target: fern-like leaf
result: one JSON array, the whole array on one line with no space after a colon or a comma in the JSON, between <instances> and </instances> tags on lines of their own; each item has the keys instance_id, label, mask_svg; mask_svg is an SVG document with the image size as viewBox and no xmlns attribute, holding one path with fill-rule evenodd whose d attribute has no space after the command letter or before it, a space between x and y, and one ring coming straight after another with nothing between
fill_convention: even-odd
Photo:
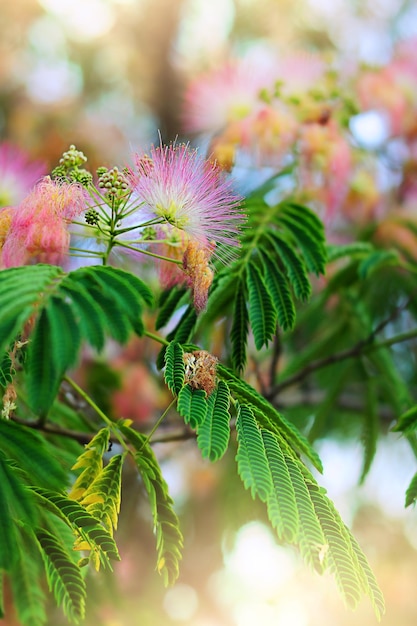
<instances>
[{"instance_id":1,"label":"fern-like leaf","mask_svg":"<svg viewBox=\"0 0 417 626\"><path fill-rule=\"evenodd\" d=\"M173 502L169 494L167 485L162 475L159 464L151 447L146 437L130 428L128 422L119 422L120 430L137 451L135 455L135 460L149 498L154 525L154 530L156 537L157 559L157 571L162 575L166 585L173 584L178 577L179 569L179 562L182 556L183 538L179 526L179 520L173 508Z\"/></svg>"},{"instance_id":2,"label":"fern-like leaf","mask_svg":"<svg viewBox=\"0 0 417 626\"><path fill-rule=\"evenodd\" d=\"M183 296L184 296L185 290L177 287L174 287L162 293L159 304L159 310L155 325L156 330L158 330L166 325L170 319L176 309L178 304Z\"/></svg>"},{"instance_id":3,"label":"fern-like leaf","mask_svg":"<svg viewBox=\"0 0 417 626\"><path fill-rule=\"evenodd\" d=\"M230 396L229 388L225 382L220 380L217 387L207 400L208 409L204 421L198 426L197 437L197 444L202 454L203 458L208 458L213 462L218 460L223 456L227 449L230 437L230 416L229 412Z\"/></svg>"},{"instance_id":4,"label":"fern-like leaf","mask_svg":"<svg viewBox=\"0 0 417 626\"><path fill-rule=\"evenodd\" d=\"M273 488L268 462L265 452L262 436L251 408L246 405L240 405L239 408L236 423L236 427L238 446L236 457L238 472L246 489L250 489L253 498L257 495L261 501L266 502Z\"/></svg>"},{"instance_id":5,"label":"fern-like leaf","mask_svg":"<svg viewBox=\"0 0 417 626\"><path fill-rule=\"evenodd\" d=\"M368 473L377 450L377 443L379 432L379 423L377 411L377 403L376 386L373 380L367 380L366 399L366 405L363 417L362 441L364 448L364 457L362 470L360 478L360 483L362 483Z\"/></svg>"},{"instance_id":6,"label":"fern-like leaf","mask_svg":"<svg viewBox=\"0 0 417 626\"><path fill-rule=\"evenodd\" d=\"M383 267L390 266L396 266L399 262L399 257L398 250L377 250L373 252L360 262L358 269L358 273L360 278L364 279Z\"/></svg>"},{"instance_id":7,"label":"fern-like leaf","mask_svg":"<svg viewBox=\"0 0 417 626\"><path fill-rule=\"evenodd\" d=\"M165 353L165 371L164 375L166 384L174 395L178 395L184 384L185 369L185 365L183 357L184 352L180 344L173 340L167 347Z\"/></svg>"},{"instance_id":8,"label":"fern-like leaf","mask_svg":"<svg viewBox=\"0 0 417 626\"><path fill-rule=\"evenodd\" d=\"M240 281L236 291L233 314L233 321L230 335L232 347L231 356L233 367L239 372L244 370L246 363L246 350L248 338L249 326L249 321L244 288Z\"/></svg>"},{"instance_id":9,"label":"fern-like leaf","mask_svg":"<svg viewBox=\"0 0 417 626\"><path fill-rule=\"evenodd\" d=\"M323 274L325 270L326 254L326 250L323 242L324 240L323 235L319 238L309 230L309 219L304 225L300 215L296 216L286 209L285 204L279 220L291 233L303 254L303 257L309 270L317 275Z\"/></svg>"},{"instance_id":10,"label":"fern-like leaf","mask_svg":"<svg viewBox=\"0 0 417 626\"><path fill-rule=\"evenodd\" d=\"M413 432L417 429L417 405L415 405L402 414L399 417L396 425L391 429L395 432L401 432L405 435L409 434Z\"/></svg>"},{"instance_id":11,"label":"fern-like leaf","mask_svg":"<svg viewBox=\"0 0 417 626\"><path fill-rule=\"evenodd\" d=\"M349 536L352 548L356 556L358 563L362 570L365 581L364 590L370 599L378 621L380 620L385 611L385 604L383 595L376 580L375 576L364 554L357 541L346 526L346 532Z\"/></svg>"},{"instance_id":12,"label":"fern-like leaf","mask_svg":"<svg viewBox=\"0 0 417 626\"><path fill-rule=\"evenodd\" d=\"M0 387L6 387L8 383L11 383L15 372L12 366L12 362L10 356L8 352L4 352L2 357L0 357Z\"/></svg>"},{"instance_id":13,"label":"fern-like leaf","mask_svg":"<svg viewBox=\"0 0 417 626\"><path fill-rule=\"evenodd\" d=\"M0 355L5 352L30 316L37 310L42 302L55 287L56 280L64 275L62 270L56 266L42 265L38 265L7 269L0 272Z\"/></svg>"},{"instance_id":14,"label":"fern-like leaf","mask_svg":"<svg viewBox=\"0 0 417 626\"><path fill-rule=\"evenodd\" d=\"M175 341L179 343L183 344L189 341L195 327L197 319L197 315L194 307L190 306L185 310L182 316L175 328L167 335L167 341Z\"/></svg>"},{"instance_id":15,"label":"fern-like leaf","mask_svg":"<svg viewBox=\"0 0 417 626\"><path fill-rule=\"evenodd\" d=\"M121 496L121 475L124 456L119 454L112 457L106 466L97 476L84 492L80 504L86 508L88 512L101 522L111 535L117 527Z\"/></svg>"},{"instance_id":16,"label":"fern-like leaf","mask_svg":"<svg viewBox=\"0 0 417 626\"><path fill-rule=\"evenodd\" d=\"M329 547L326 554L330 569L335 576L336 581L342 596L351 608L356 608L362 594L361 575L357 562L356 555L351 548L351 546L345 535L346 532L345 527L338 516L334 516L332 509L329 505L323 491L316 485L310 483L309 488L310 496L312 500L323 531L325 539L324 544Z\"/></svg>"},{"instance_id":17,"label":"fern-like leaf","mask_svg":"<svg viewBox=\"0 0 417 626\"><path fill-rule=\"evenodd\" d=\"M43 309L30 341L28 350L27 367L27 380L28 398L31 408L37 413L42 415L46 414L56 397L61 380L67 369L74 364L77 356L81 338L78 325L70 307L64 300L58 297L51 297L48 303L48 307Z\"/></svg>"},{"instance_id":18,"label":"fern-like leaf","mask_svg":"<svg viewBox=\"0 0 417 626\"><path fill-rule=\"evenodd\" d=\"M32 490L39 500L42 507L64 521L74 532L76 537L75 549L81 549L80 544L81 540L86 549L94 550L103 565L110 567L110 560L121 560L114 540L110 534L97 519L90 514L86 509L77 502L62 494L39 488L32 488Z\"/></svg>"},{"instance_id":19,"label":"fern-like leaf","mask_svg":"<svg viewBox=\"0 0 417 626\"><path fill-rule=\"evenodd\" d=\"M407 507L416 502L417 498L417 472L413 477L406 491L405 507L406 506Z\"/></svg>"},{"instance_id":20,"label":"fern-like leaf","mask_svg":"<svg viewBox=\"0 0 417 626\"><path fill-rule=\"evenodd\" d=\"M217 373L220 378L227 382L230 390L235 398L240 402L250 405L251 409L255 414L258 421L262 426L279 434L295 449L303 453L313 464L319 472L323 471L321 460L316 452L301 432L281 414L261 395L256 390L243 380L238 378L233 372L222 364L218 364L217 369Z\"/></svg>"},{"instance_id":21,"label":"fern-like leaf","mask_svg":"<svg viewBox=\"0 0 417 626\"><path fill-rule=\"evenodd\" d=\"M249 318L254 337L256 349L260 350L263 345L267 345L270 339L274 336L276 329L276 312L270 295L267 289L260 271L254 263L249 263L247 270L247 285L249 297Z\"/></svg>"},{"instance_id":22,"label":"fern-like leaf","mask_svg":"<svg viewBox=\"0 0 417 626\"><path fill-rule=\"evenodd\" d=\"M81 330L82 336L95 348L100 352L104 346L105 340L106 317L99 305L89 292L80 284L66 277L62 283L61 290L66 300L69 301Z\"/></svg>"},{"instance_id":23,"label":"fern-like leaf","mask_svg":"<svg viewBox=\"0 0 417 626\"><path fill-rule=\"evenodd\" d=\"M110 433L108 428L104 428L99 431L85 447L85 451L80 456L72 468L72 470L83 468L83 470L74 483L68 496L76 501L82 499L86 491L103 469L103 454L107 451Z\"/></svg>"},{"instance_id":24,"label":"fern-like leaf","mask_svg":"<svg viewBox=\"0 0 417 626\"><path fill-rule=\"evenodd\" d=\"M21 545L21 537L18 531L17 522L25 523L30 525L36 522L37 517L37 513L32 494L25 484L24 479L13 462L6 458L3 452L0 450L0 509L1 513L0 534L0 570L9 571L13 566L15 562L19 560L23 550Z\"/></svg>"},{"instance_id":25,"label":"fern-like leaf","mask_svg":"<svg viewBox=\"0 0 417 626\"><path fill-rule=\"evenodd\" d=\"M304 301L310 297L311 293L311 286L304 262L287 242L278 234L270 231L267 236L273 247L276 253L282 262L287 272L289 280L294 290L296 297Z\"/></svg>"},{"instance_id":26,"label":"fern-like leaf","mask_svg":"<svg viewBox=\"0 0 417 626\"><path fill-rule=\"evenodd\" d=\"M35 535L40 547L42 555L44 559L49 588L53 593L58 605L62 607L67 618L71 621L77 623L84 618L85 612L86 589L84 580L81 574L79 567L72 562L69 556L64 548L53 535L42 529L35 529Z\"/></svg>"},{"instance_id":27,"label":"fern-like leaf","mask_svg":"<svg viewBox=\"0 0 417 626\"><path fill-rule=\"evenodd\" d=\"M67 487L67 477L55 455L55 449L38 433L27 427L9 420L0 420L0 437L2 450L6 456L16 464L24 473L23 477L27 483L38 484L50 489L61 489Z\"/></svg>"},{"instance_id":28,"label":"fern-like leaf","mask_svg":"<svg viewBox=\"0 0 417 626\"><path fill-rule=\"evenodd\" d=\"M268 516L272 525L276 530L279 538L290 543L294 543L298 536L299 523L297 505L294 489L285 459L277 438L274 434L262 428L261 432L272 480L273 488L267 500Z\"/></svg>"},{"instance_id":29,"label":"fern-like leaf","mask_svg":"<svg viewBox=\"0 0 417 626\"><path fill-rule=\"evenodd\" d=\"M9 580L13 598L13 605L20 623L23 626L42 626L46 625L48 621L45 609L45 605L46 599L43 587L42 572L42 561L36 547L33 542L26 541L22 551L24 558L19 558L11 570Z\"/></svg>"},{"instance_id":30,"label":"fern-like leaf","mask_svg":"<svg viewBox=\"0 0 417 626\"><path fill-rule=\"evenodd\" d=\"M262 261L265 271L265 284L271 296L277 315L278 323L284 331L292 329L295 323L295 309L290 290L288 286L287 281L284 275L274 264L266 254L262 254Z\"/></svg>"},{"instance_id":31,"label":"fern-like leaf","mask_svg":"<svg viewBox=\"0 0 417 626\"><path fill-rule=\"evenodd\" d=\"M340 258L346 257L361 256L366 256L374 250L373 245L367 242L355 242L343 245L335 245L327 244L327 252L328 262L331 262Z\"/></svg>"},{"instance_id":32,"label":"fern-like leaf","mask_svg":"<svg viewBox=\"0 0 417 626\"><path fill-rule=\"evenodd\" d=\"M180 415L183 417L186 424L190 424L191 428L195 429L204 422L208 408L206 392L201 389L192 389L189 385L185 385L180 391L178 395L177 409Z\"/></svg>"},{"instance_id":33,"label":"fern-like leaf","mask_svg":"<svg viewBox=\"0 0 417 626\"><path fill-rule=\"evenodd\" d=\"M299 522L299 533L297 539L301 554L308 565L321 573L324 569L321 557L321 550L326 545L326 541L303 475L300 462L291 455L285 454L285 460L294 490L297 507Z\"/></svg>"}]
</instances>

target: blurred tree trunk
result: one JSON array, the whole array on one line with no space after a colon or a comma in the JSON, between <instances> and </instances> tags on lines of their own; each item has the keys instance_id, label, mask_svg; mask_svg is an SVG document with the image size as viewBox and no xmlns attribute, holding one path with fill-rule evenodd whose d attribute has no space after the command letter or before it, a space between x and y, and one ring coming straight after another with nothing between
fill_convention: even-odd
<instances>
[{"instance_id":1,"label":"blurred tree trunk","mask_svg":"<svg viewBox=\"0 0 417 626\"><path fill-rule=\"evenodd\" d=\"M181 87L177 73L171 62L172 51L178 31L184 0L147 0L140 13L140 27L134 31L141 33L141 40L137 42L144 67L140 71L141 81L143 77L147 83L144 90L138 85L146 102L157 118L158 126L164 141L173 140L181 131L181 125L179 117Z\"/></svg>"}]
</instances>

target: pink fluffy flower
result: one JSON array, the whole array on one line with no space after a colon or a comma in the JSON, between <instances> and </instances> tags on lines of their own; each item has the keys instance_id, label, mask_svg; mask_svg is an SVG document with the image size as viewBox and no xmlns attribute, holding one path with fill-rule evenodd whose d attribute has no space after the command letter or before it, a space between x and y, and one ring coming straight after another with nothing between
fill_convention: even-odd
<instances>
[{"instance_id":1,"label":"pink fluffy flower","mask_svg":"<svg viewBox=\"0 0 417 626\"><path fill-rule=\"evenodd\" d=\"M0 206L14 206L23 200L33 186L46 172L46 168L44 164L39 161L31 161L26 153L15 146L8 143L4 143L0 145Z\"/></svg>"},{"instance_id":2,"label":"pink fluffy flower","mask_svg":"<svg viewBox=\"0 0 417 626\"><path fill-rule=\"evenodd\" d=\"M70 238L68 230L68 223L87 208L86 196L82 187L76 184L59 183L52 181L49 177L45 177L20 204L13 211L9 228L3 245L1 263L4 268L24 265L33 262L40 262L60 264L68 251Z\"/></svg>"},{"instance_id":3,"label":"pink fluffy flower","mask_svg":"<svg viewBox=\"0 0 417 626\"><path fill-rule=\"evenodd\" d=\"M226 246L222 253L226 255L231 246L237 246L239 230L244 218L239 208L241 198L233 192L231 183L217 166L201 157L196 150L191 149L185 144L153 147L148 158L136 156L136 168L132 175L132 182L135 195L141 204L140 211L147 215L164 220L168 224L184 232L188 239L197 241L204 246L209 242L215 245Z\"/></svg>"}]
</instances>

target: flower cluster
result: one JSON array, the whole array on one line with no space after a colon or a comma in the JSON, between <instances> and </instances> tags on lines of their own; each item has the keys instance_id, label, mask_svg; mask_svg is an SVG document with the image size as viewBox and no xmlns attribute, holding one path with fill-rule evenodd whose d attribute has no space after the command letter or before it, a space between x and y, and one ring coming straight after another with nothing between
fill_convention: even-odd
<instances>
[{"instance_id":1,"label":"flower cluster","mask_svg":"<svg viewBox=\"0 0 417 626\"><path fill-rule=\"evenodd\" d=\"M106 263L115 258L110 256L114 248L137 259L142 254L158 259L162 286L170 287L175 284L183 284L191 289L196 310L204 310L213 276L210 260L213 255L225 262L230 259L239 243L238 236L244 217L240 210L241 198L234 192L230 181L218 166L200 156L197 151L184 144L152 147L148 155L135 155L135 167L121 171L117 168L99 168L97 185L92 184L92 176L84 168L85 156L72 145L53 172L54 179L44 177L18 205L0 209L0 266L4 268L39 262L62 264L70 253L79 256L78 264L89 263L84 258L90 256L93 261Z\"/></svg>"},{"instance_id":2,"label":"flower cluster","mask_svg":"<svg viewBox=\"0 0 417 626\"><path fill-rule=\"evenodd\" d=\"M0 263L5 268L40 262L56 264L61 263L69 249L70 237L68 229L69 223L86 209L86 194L81 185L55 182L46 176L17 207L4 209L0 214L0 234L1 252Z\"/></svg>"},{"instance_id":3,"label":"flower cluster","mask_svg":"<svg viewBox=\"0 0 417 626\"><path fill-rule=\"evenodd\" d=\"M370 132L364 116L372 113L381 127L385 126L385 135L377 147L387 152L386 162L395 162L392 170L402 172L402 183L397 189L400 201L413 204L417 195L416 177L417 165L417 66L415 58L415 39L398 45L390 63L384 68L345 68L318 54L301 53L269 63L266 71L253 60L237 60L191 81L185 100L185 129L200 133L211 132L210 157L227 170L239 165L254 167L267 166L278 171L288 164L293 168L293 193L313 205L327 224L330 233L342 226L362 225L384 215L388 209L381 184L381 154L366 150L366 138L362 141L363 131Z\"/></svg>"}]
</instances>

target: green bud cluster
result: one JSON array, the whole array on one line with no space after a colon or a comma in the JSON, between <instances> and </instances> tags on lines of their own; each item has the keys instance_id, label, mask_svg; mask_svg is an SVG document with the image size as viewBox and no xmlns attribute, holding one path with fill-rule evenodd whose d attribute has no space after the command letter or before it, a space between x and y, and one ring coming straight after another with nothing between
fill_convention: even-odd
<instances>
[{"instance_id":1,"label":"green bud cluster","mask_svg":"<svg viewBox=\"0 0 417 626\"><path fill-rule=\"evenodd\" d=\"M114 197L124 195L129 186L124 174L115 166L114 168L108 169L102 167L98 168L97 173L99 177L98 182L98 187L103 190L108 197Z\"/></svg>"},{"instance_id":2,"label":"green bud cluster","mask_svg":"<svg viewBox=\"0 0 417 626\"><path fill-rule=\"evenodd\" d=\"M76 149L75 145L70 145L69 150L63 153L59 163L63 166L68 170L75 168L79 168L82 165L87 161L87 157L85 156L83 152Z\"/></svg>"},{"instance_id":3,"label":"green bud cluster","mask_svg":"<svg viewBox=\"0 0 417 626\"><path fill-rule=\"evenodd\" d=\"M143 228L142 235L142 239L151 241L156 239L156 237L157 233L155 228L151 226L150 226Z\"/></svg>"},{"instance_id":4,"label":"green bud cluster","mask_svg":"<svg viewBox=\"0 0 417 626\"><path fill-rule=\"evenodd\" d=\"M77 182L85 187L89 187L92 183L92 174L82 167L81 167L87 160L87 158L82 151L77 150L74 145L70 145L69 149L65 152L63 154L59 161L59 165L54 168L51 175L53 179L68 182Z\"/></svg>"},{"instance_id":5,"label":"green bud cluster","mask_svg":"<svg viewBox=\"0 0 417 626\"><path fill-rule=\"evenodd\" d=\"M88 225L93 226L97 226L99 222L99 215L98 211L93 208L90 208L85 214L85 220Z\"/></svg>"}]
</instances>

